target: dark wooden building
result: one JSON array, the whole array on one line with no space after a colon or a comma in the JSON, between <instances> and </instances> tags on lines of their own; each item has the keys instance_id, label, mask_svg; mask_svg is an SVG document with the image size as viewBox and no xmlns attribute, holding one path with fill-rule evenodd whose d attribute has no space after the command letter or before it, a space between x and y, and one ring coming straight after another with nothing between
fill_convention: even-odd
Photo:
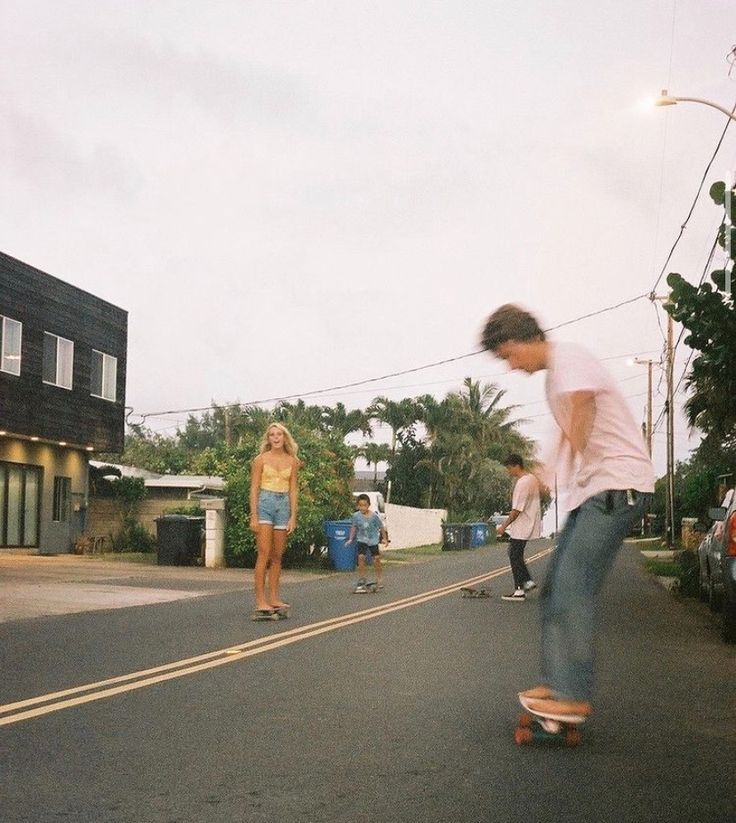
<instances>
[{"instance_id":1,"label":"dark wooden building","mask_svg":"<svg viewBox=\"0 0 736 823\"><path fill-rule=\"evenodd\" d=\"M0 252L0 548L35 548L45 552L70 551L73 539L83 531L87 497L87 469L89 456L93 451L122 452L124 439L127 332L127 312L95 296Z\"/></svg>"}]
</instances>

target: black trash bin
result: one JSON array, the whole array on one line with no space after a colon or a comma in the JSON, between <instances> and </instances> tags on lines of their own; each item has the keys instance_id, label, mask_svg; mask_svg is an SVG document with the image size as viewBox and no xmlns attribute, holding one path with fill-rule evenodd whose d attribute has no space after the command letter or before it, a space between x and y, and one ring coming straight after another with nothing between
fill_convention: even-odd
<instances>
[{"instance_id":1,"label":"black trash bin","mask_svg":"<svg viewBox=\"0 0 736 823\"><path fill-rule=\"evenodd\" d=\"M456 550L467 549L471 547L473 532L473 526L470 524L443 524L442 528L443 534L443 550Z\"/></svg>"},{"instance_id":2,"label":"black trash bin","mask_svg":"<svg viewBox=\"0 0 736 823\"><path fill-rule=\"evenodd\" d=\"M201 558L202 533L204 528L205 518L182 515L165 515L156 519L157 531L157 565L176 565L183 566L196 564Z\"/></svg>"}]
</instances>

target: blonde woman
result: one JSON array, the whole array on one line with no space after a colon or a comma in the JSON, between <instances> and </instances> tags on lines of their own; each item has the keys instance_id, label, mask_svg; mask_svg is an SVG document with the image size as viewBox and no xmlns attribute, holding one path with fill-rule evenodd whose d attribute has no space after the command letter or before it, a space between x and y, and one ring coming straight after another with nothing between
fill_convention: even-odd
<instances>
[{"instance_id":1,"label":"blonde woman","mask_svg":"<svg viewBox=\"0 0 736 823\"><path fill-rule=\"evenodd\" d=\"M253 460L250 499L251 518L250 527L256 536L257 548L257 558L255 568L255 591L257 615L263 617L285 612L289 606L279 598L279 584L283 554L285 550L287 537L296 528L297 506L297 479L300 462L297 457L298 446L285 426L279 423L271 423L264 435L259 455ZM266 597L266 574L268 570L268 597Z\"/></svg>"}]
</instances>

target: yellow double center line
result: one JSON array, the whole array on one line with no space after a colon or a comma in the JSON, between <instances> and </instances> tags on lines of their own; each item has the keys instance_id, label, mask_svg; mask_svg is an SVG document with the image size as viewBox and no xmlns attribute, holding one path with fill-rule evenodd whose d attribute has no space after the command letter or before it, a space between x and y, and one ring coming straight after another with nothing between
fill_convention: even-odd
<instances>
[{"instance_id":1,"label":"yellow double center line","mask_svg":"<svg viewBox=\"0 0 736 823\"><path fill-rule=\"evenodd\" d=\"M0 706L0 726L10 725L44 715L140 689L235 662L284 647L310 638L424 603L455 592L464 587L476 585L507 573L511 567L505 566L500 569L443 587L372 608L308 625L186 659L100 681L79 686ZM545 549L527 558L528 563L548 555L552 549Z\"/></svg>"}]
</instances>

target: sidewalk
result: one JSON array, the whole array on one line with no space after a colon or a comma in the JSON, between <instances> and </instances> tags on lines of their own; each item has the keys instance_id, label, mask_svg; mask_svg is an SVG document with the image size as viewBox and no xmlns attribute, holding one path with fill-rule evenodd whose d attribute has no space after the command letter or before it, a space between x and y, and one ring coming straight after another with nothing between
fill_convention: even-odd
<instances>
[{"instance_id":1,"label":"sidewalk","mask_svg":"<svg viewBox=\"0 0 736 823\"><path fill-rule=\"evenodd\" d=\"M233 591L253 589L253 571L249 569L209 569L201 567L160 566L72 555L44 556L40 555L0 555L0 584L2 591L0 602L0 623L46 616L146 605ZM314 579L315 573L284 571L281 578L284 585L304 579Z\"/></svg>"}]
</instances>

